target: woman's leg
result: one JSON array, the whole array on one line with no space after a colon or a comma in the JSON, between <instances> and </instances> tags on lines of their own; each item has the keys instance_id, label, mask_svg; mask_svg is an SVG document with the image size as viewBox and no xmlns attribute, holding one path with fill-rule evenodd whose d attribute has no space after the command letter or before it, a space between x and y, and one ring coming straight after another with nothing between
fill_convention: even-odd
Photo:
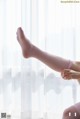
<instances>
[{"instance_id":1,"label":"woman's leg","mask_svg":"<svg viewBox=\"0 0 80 119\"><path fill-rule=\"evenodd\" d=\"M25 58L32 57L36 58L41 61L54 70L59 72L63 72L61 71L65 69L69 69L69 68L73 70L80 71L80 67L76 64L73 62L69 60L67 60L63 58L53 55L47 53L41 50L29 42L29 41L25 36L23 30L20 28L18 28L17 33L17 38L22 48L22 51Z\"/></svg>"},{"instance_id":2,"label":"woman's leg","mask_svg":"<svg viewBox=\"0 0 80 119\"><path fill-rule=\"evenodd\" d=\"M70 107L66 109L63 113L63 118L61 119L80 119L80 103L77 104L77 106L76 104ZM76 105L76 107L74 106Z\"/></svg>"}]
</instances>

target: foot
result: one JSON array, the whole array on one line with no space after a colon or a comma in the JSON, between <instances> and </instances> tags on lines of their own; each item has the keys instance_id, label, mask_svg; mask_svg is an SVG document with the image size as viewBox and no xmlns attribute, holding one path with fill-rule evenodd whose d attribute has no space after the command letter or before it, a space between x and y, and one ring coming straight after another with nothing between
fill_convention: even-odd
<instances>
[{"instance_id":1,"label":"foot","mask_svg":"<svg viewBox=\"0 0 80 119\"><path fill-rule=\"evenodd\" d=\"M67 79L79 79L80 81L80 72L74 71L69 69L65 69L61 74L62 78Z\"/></svg>"},{"instance_id":2,"label":"foot","mask_svg":"<svg viewBox=\"0 0 80 119\"><path fill-rule=\"evenodd\" d=\"M23 31L22 28L19 27L17 30L17 39L22 49L23 56L26 58L31 57L32 47L32 45L29 41L25 36Z\"/></svg>"}]
</instances>

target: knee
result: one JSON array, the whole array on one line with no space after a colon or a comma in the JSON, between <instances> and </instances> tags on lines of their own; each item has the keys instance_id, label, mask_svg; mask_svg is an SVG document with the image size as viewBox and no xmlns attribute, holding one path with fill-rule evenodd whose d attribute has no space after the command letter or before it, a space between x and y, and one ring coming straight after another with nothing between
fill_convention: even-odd
<instances>
[{"instance_id":1,"label":"knee","mask_svg":"<svg viewBox=\"0 0 80 119\"><path fill-rule=\"evenodd\" d=\"M80 115L77 111L74 106L72 106L64 110L63 114L63 118L61 119L75 119L73 118L77 119L80 119Z\"/></svg>"},{"instance_id":2,"label":"knee","mask_svg":"<svg viewBox=\"0 0 80 119\"><path fill-rule=\"evenodd\" d=\"M61 119L68 119L69 118L70 110L71 109L67 109L65 110L64 110L63 114L63 118Z\"/></svg>"}]
</instances>

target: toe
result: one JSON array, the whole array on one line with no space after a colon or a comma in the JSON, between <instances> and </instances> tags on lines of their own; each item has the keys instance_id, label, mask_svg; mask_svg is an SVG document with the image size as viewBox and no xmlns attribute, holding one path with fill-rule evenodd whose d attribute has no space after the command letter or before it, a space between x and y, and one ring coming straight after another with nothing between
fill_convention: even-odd
<instances>
[{"instance_id":1,"label":"toe","mask_svg":"<svg viewBox=\"0 0 80 119\"><path fill-rule=\"evenodd\" d=\"M24 33L21 27L19 27L17 31L17 33L20 38L24 39L25 37Z\"/></svg>"}]
</instances>

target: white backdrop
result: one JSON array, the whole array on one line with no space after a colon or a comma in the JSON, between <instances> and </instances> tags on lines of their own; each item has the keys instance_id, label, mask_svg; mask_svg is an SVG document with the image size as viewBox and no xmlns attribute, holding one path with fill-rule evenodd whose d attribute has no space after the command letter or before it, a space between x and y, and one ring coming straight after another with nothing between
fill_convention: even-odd
<instances>
[{"instance_id":1,"label":"white backdrop","mask_svg":"<svg viewBox=\"0 0 80 119\"><path fill-rule=\"evenodd\" d=\"M20 26L23 28L26 35L30 40L33 43L43 50L44 50L53 54L55 54L68 59L75 60L79 60L80 58L80 52L79 54L80 48L80 15L79 10L80 12L80 4L78 3L64 4L66 3L60 3L60 0L0 0L0 113L2 112L6 112L7 114L11 114L12 119L54 119L61 119L63 110L69 106L77 102L79 102L80 98L79 92L80 90L78 82L73 80L69 81L64 81L57 72L54 71L49 68L39 61L35 59L23 59L21 49L16 39L16 32L18 27Z\"/></svg>"}]
</instances>

